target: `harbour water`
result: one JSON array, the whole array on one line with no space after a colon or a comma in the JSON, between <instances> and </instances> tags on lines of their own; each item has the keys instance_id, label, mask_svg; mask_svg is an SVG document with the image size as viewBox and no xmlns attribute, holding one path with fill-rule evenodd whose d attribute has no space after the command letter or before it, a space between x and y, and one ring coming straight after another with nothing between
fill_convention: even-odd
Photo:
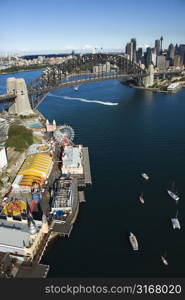
<instances>
[{"instance_id":1,"label":"harbour water","mask_svg":"<svg viewBox=\"0 0 185 300\"><path fill-rule=\"evenodd\" d=\"M48 277L142 277L185 277L185 262L184 258L185 246L185 184L185 124L184 120L185 110L185 88L174 94L163 94L129 88L121 84L119 79L80 85L78 92L72 88L68 88L52 91L38 108L49 120L55 119L58 125L66 123L73 127L75 131L75 143L83 144L89 148L93 186L86 193L86 203L81 204L80 212L70 237L57 239L51 242L41 262L51 265ZM176 182L180 197L178 206L167 194L166 188L170 186L172 181ZM139 252L133 251L129 243L128 235L131 230L138 238ZM170 218L174 217L178 208L179 212L178 217L181 224L181 230L173 230ZM28 80L33 79L39 75L37 71L16 74L19 77L23 77ZM160 258L167 251L168 268L163 265ZM11 77L3 74L0 78L0 88L2 93L6 77ZM150 181L146 181L139 175L144 172L150 176ZM144 206L139 200L139 195L143 191L145 200Z\"/></svg>"}]
</instances>

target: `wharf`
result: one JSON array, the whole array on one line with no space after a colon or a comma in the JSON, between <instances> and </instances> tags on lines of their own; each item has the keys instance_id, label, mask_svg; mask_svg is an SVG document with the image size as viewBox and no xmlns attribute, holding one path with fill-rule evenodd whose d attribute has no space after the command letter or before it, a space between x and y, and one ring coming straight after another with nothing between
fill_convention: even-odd
<instances>
[{"instance_id":1,"label":"wharf","mask_svg":"<svg viewBox=\"0 0 185 300\"><path fill-rule=\"evenodd\" d=\"M90 168L89 156L88 147L83 147L83 164L84 168L85 184L88 185L92 185L91 173Z\"/></svg>"}]
</instances>

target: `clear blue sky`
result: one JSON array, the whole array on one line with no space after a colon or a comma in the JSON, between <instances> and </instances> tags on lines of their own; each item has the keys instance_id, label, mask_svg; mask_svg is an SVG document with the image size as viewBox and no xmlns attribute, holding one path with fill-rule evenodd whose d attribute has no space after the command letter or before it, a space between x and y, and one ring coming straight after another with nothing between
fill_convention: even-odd
<instances>
[{"instance_id":1,"label":"clear blue sky","mask_svg":"<svg viewBox=\"0 0 185 300\"><path fill-rule=\"evenodd\" d=\"M137 39L137 46L154 45L154 40L163 35L164 39L164 47L171 43L185 43L185 0L88 0L22 0L0 0L0 51L8 52L22 50L35 51L33 50L41 51L54 49L58 50L73 49L86 49L94 47L102 47L105 49L117 49L125 48L125 45L132 37Z\"/></svg>"}]
</instances>

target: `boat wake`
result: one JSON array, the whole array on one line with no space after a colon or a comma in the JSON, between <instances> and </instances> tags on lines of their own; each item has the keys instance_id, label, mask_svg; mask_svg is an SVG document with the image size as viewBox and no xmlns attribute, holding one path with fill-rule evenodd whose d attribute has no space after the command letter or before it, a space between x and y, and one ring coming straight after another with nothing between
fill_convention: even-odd
<instances>
[{"instance_id":1,"label":"boat wake","mask_svg":"<svg viewBox=\"0 0 185 300\"><path fill-rule=\"evenodd\" d=\"M112 106L114 105L118 105L118 103L110 102L105 102L97 100L90 100L82 98L73 97L65 96L61 96L55 95L51 93L49 93L48 96L50 96L57 97L69 100L74 100L84 102L95 103L99 104Z\"/></svg>"}]
</instances>

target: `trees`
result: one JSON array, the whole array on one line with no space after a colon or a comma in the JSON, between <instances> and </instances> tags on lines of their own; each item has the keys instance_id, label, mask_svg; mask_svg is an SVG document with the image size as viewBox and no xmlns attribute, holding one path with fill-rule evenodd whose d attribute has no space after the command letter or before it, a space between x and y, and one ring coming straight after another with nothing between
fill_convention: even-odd
<instances>
[{"instance_id":1,"label":"trees","mask_svg":"<svg viewBox=\"0 0 185 300\"><path fill-rule=\"evenodd\" d=\"M15 151L23 152L25 150L33 143L33 136L32 131L21 125L14 125L10 127L8 133L8 139L6 143L6 147L11 147L15 149Z\"/></svg>"}]
</instances>

